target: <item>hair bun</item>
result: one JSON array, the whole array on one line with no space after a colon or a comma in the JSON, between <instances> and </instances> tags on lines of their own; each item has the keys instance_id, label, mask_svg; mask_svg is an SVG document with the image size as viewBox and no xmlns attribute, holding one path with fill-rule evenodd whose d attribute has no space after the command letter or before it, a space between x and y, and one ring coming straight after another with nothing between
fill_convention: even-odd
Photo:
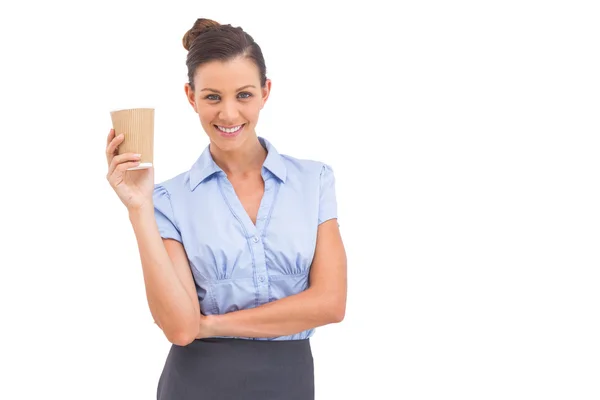
<instances>
[{"instance_id":1,"label":"hair bun","mask_svg":"<svg viewBox=\"0 0 600 400\"><path fill-rule=\"evenodd\" d=\"M189 50L192 44L196 37L197 37L204 32L214 27L222 25L212 19L198 18L195 22L192 28L187 31L183 37L182 41L184 49Z\"/></svg>"}]
</instances>

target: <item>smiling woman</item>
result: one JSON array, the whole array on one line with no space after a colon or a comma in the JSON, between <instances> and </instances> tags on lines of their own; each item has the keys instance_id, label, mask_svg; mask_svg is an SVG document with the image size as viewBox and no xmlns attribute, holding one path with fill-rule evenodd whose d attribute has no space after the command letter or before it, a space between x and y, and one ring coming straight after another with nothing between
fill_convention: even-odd
<instances>
[{"instance_id":1,"label":"smiling woman","mask_svg":"<svg viewBox=\"0 0 600 400\"><path fill-rule=\"evenodd\" d=\"M252 38L240 28L234 28L229 25L222 26L214 21L206 19L198 19L192 28L184 35L183 45L189 51L187 59L188 75L189 82L185 86L186 94L190 103L199 116L201 124L214 146L215 153L256 148L256 140L247 140L253 137L260 113L269 96L271 82L266 76L266 65L260 48Z\"/></svg>"},{"instance_id":2,"label":"smiling woman","mask_svg":"<svg viewBox=\"0 0 600 400\"><path fill-rule=\"evenodd\" d=\"M333 170L326 163L279 154L273 144L255 132L260 112L268 101L271 85L260 48L243 29L200 18L182 39L188 52L187 63L189 80L185 85L185 94L210 142L189 170L155 185L152 170L128 171L129 164L138 156L131 154L115 155L115 149L123 139L109 132L106 151L109 167L108 180L127 208L136 237L142 264L149 308L156 322L172 345L158 384L157 398L161 400L211 399L314 400L314 372L310 341L316 327L343 321L346 302L346 256L337 221L337 203Z\"/></svg>"}]
</instances>

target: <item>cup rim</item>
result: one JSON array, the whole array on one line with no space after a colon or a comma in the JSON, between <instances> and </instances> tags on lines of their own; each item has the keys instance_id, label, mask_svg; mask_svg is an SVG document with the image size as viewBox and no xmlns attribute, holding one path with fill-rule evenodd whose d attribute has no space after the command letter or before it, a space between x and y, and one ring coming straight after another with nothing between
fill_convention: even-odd
<instances>
[{"instance_id":1,"label":"cup rim","mask_svg":"<svg viewBox=\"0 0 600 400\"><path fill-rule=\"evenodd\" d=\"M123 108L113 109L109 112L112 114L117 112L130 111L141 110L146 111L150 110L155 111L155 108L153 107L135 107L133 108Z\"/></svg>"}]
</instances>

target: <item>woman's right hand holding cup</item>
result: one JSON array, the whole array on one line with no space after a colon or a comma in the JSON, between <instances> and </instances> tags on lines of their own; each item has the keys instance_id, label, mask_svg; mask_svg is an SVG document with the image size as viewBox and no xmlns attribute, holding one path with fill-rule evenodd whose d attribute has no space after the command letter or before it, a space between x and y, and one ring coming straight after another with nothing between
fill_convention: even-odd
<instances>
[{"instance_id":1,"label":"woman's right hand holding cup","mask_svg":"<svg viewBox=\"0 0 600 400\"><path fill-rule=\"evenodd\" d=\"M111 129L108 136L107 141L106 153L108 168L107 179L113 189L117 194L124 205L131 211L146 206L152 206L153 202L152 196L154 188L154 184L153 167L138 170L128 171L128 169L140 165L140 155L130 153L118 154L118 146L122 143L124 139L123 135L115 136L115 129Z\"/></svg>"}]
</instances>

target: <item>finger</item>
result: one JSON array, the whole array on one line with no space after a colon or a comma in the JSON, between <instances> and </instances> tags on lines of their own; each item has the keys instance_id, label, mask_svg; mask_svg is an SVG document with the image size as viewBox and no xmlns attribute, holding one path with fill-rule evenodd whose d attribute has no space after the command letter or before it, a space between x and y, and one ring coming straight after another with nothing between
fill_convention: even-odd
<instances>
[{"instance_id":1,"label":"finger","mask_svg":"<svg viewBox=\"0 0 600 400\"><path fill-rule=\"evenodd\" d=\"M114 129L110 129L107 139L107 146L108 146L115 136L116 134Z\"/></svg>"},{"instance_id":2,"label":"finger","mask_svg":"<svg viewBox=\"0 0 600 400\"><path fill-rule=\"evenodd\" d=\"M116 166L116 168L111 171L107 174L107 178L110 183L114 186L114 185L113 181L118 179L115 177L122 176L123 176L124 172L130 168L136 167L140 165L140 161L129 161L120 164Z\"/></svg>"},{"instance_id":3,"label":"finger","mask_svg":"<svg viewBox=\"0 0 600 400\"><path fill-rule=\"evenodd\" d=\"M111 141L107 146L106 150L107 162L109 163L111 162L113 157L116 155L117 147L122 143L124 139L124 135L122 133L121 135L114 137Z\"/></svg>"},{"instance_id":4,"label":"finger","mask_svg":"<svg viewBox=\"0 0 600 400\"><path fill-rule=\"evenodd\" d=\"M110 184L114 186L114 182L117 176L122 176L124 172L130 168L133 168L139 166L141 162L139 161L129 161L118 164L115 168L111 168L107 174L106 177Z\"/></svg>"},{"instance_id":5,"label":"finger","mask_svg":"<svg viewBox=\"0 0 600 400\"><path fill-rule=\"evenodd\" d=\"M141 155L132 153L123 153L125 154L118 155L113 157L110 163L108 174L110 176L117 169L119 165L129 162L140 162Z\"/></svg>"},{"instance_id":6,"label":"finger","mask_svg":"<svg viewBox=\"0 0 600 400\"><path fill-rule=\"evenodd\" d=\"M130 162L125 162L118 165L116 169L118 171L124 172L125 171L130 168L136 167L140 165L140 161L128 161Z\"/></svg>"}]
</instances>

